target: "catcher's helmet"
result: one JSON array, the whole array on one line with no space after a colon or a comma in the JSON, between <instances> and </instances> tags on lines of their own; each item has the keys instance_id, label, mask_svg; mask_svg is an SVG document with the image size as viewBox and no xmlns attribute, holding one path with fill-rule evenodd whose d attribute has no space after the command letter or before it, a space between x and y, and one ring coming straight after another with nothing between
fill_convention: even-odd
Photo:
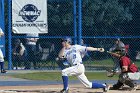
<instances>
[{"instance_id":1,"label":"catcher's helmet","mask_svg":"<svg viewBox=\"0 0 140 93\"><path fill-rule=\"evenodd\" d=\"M125 50L120 50L113 52L116 53L120 55L121 56L125 56L127 54Z\"/></svg>"},{"instance_id":2,"label":"catcher's helmet","mask_svg":"<svg viewBox=\"0 0 140 93\"><path fill-rule=\"evenodd\" d=\"M62 42L65 42L63 41L70 43L68 44L72 44L72 39L69 37L64 37L63 39L62 37Z\"/></svg>"}]
</instances>

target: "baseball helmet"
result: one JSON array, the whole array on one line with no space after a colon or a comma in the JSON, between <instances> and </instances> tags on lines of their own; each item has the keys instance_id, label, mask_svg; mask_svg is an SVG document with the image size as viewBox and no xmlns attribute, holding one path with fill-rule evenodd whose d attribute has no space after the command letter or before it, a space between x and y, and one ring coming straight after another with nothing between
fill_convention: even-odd
<instances>
[{"instance_id":1,"label":"baseball helmet","mask_svg":"<svg viewBox=\"0 0 140 93\"><path fill-rule=\"evenodd\" d=\"M120 41L120 38L115 38L115 41Z\"/></svg>"},{"instance_id":2,"label":"baseball helmet","mask_svg":"<svg viewBox=\"0 0 140 93\"><path fill-rule=\"evenodd\" d=\"M114 53L119 54L121 56L125 56L127 54L125 50L116 50L118 51L114 51Z\"/></svg>"},{"instance_id":3,"label":"baseball helmet","mask_svg":"<svg viewBox=\"0 0 140 93\"><path fill-rule=\"evenodd\" d=\"M61 42L65 42L63 41L70 43L68 44L72 44L72 39L69 37L66 37L62 38Z\"/></svg>"}]
</instances>

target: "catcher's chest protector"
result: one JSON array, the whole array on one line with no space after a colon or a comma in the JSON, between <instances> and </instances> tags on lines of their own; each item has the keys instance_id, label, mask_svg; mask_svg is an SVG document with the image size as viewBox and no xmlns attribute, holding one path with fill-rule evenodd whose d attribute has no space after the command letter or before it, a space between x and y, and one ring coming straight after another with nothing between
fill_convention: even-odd
<instances>
[{"instance_id":1,"label":"catcher's chest protector","mask_svg":"<svg viewBox=\"0 0 140 93\"><path fill-rule=\"evenodd\" d=\"M138 67L133 63L128 66L129 71L133 73L138 72Z\"/></svg>"}]
</instances>

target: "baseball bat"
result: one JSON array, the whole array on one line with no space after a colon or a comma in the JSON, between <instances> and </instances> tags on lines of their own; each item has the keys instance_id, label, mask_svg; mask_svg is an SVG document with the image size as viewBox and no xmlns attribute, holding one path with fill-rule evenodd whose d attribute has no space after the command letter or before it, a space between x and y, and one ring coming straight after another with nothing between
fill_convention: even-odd
<instances>
[{"instance_id":1,"label":"baseball bat","mask_svg":"<svg viewBox=\"0 0 140 93\"><path fill-rule=\"evenodd\" d=\"M108 51L106 52L114 56L119 57L121 56L117 53Z\"/></svg>"}]
</instances>

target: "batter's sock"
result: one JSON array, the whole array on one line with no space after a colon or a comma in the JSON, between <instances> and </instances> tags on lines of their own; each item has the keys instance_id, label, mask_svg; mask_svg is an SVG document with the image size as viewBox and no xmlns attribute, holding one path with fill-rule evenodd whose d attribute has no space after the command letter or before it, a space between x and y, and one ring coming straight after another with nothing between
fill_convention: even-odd
<instances>
[{"instance_id":1,"label":"batter's sock","mask_svg":"<svg viewBox=\"0 0 140 93\"><path fill-rule=\"evenodd\" d=\"M103 84L96 83L92 83L92 88L105 88L105 85Z\"/></svg>"},{"instance_id":2,"label":"batter's sock","mask_svg":"<svg viewBox=\"0 0 140 93\"><path fill-rule=\"evenodd\" d=\"M68 76L62 76L63 83L64 87L64 90L67 90L68 88Z\"/></svg>"}]
</instances>

